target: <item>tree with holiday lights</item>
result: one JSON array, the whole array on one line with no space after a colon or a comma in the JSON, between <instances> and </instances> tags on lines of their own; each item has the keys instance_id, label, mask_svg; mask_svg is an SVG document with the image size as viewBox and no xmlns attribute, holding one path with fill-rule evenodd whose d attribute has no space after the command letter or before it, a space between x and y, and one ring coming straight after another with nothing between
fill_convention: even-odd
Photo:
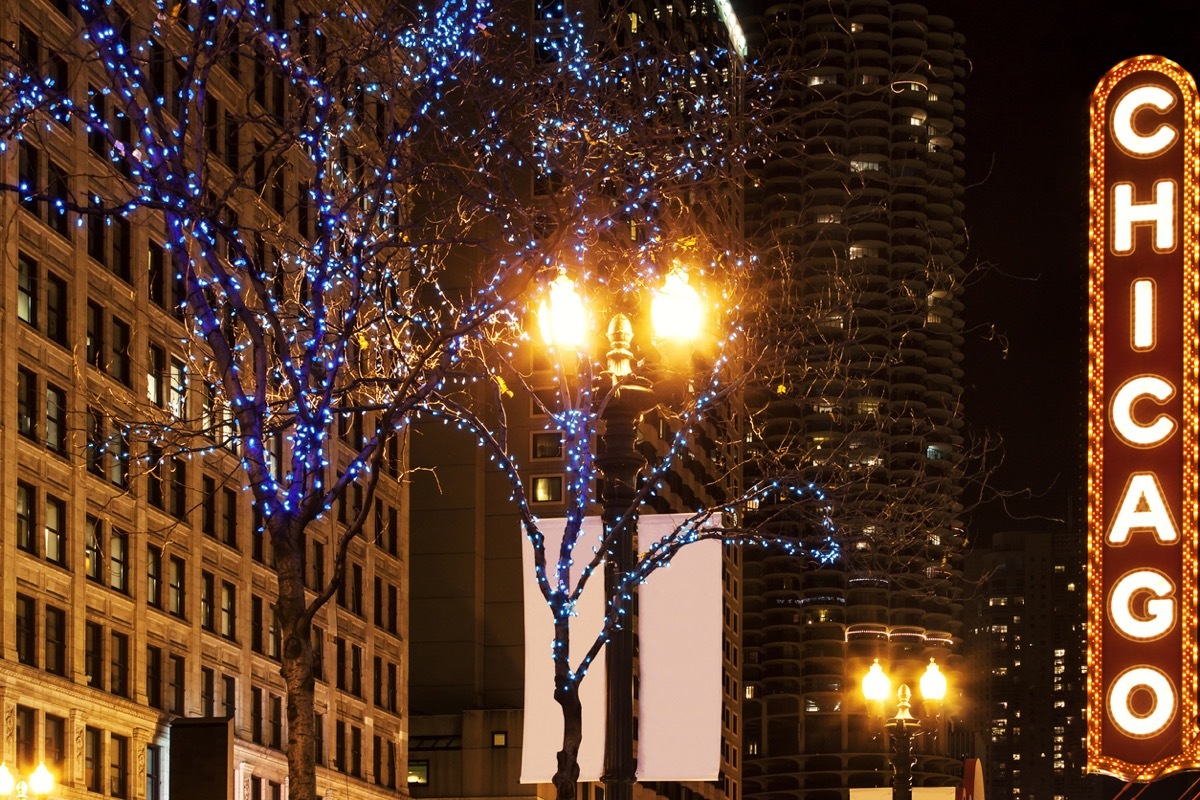
<instances>
[{"instance_id":1,"label":"tree with holiday lights","mask_svg":"<svg viewBox=\"0 0 1200 800\"><path fill-rule=\"evenodd\" d=\"M112 456L135 476L154 481L177 458L200 457L238 464L274 557L281 670L287 689L289 795L300 800L316 798L312 620L344 586L348 548L363 537L382 472L404 470L401 440L414 420L441 417L469 425L487 417L459 401L474 386L495 386L534 287L602 252L597 239L624 237L644 244L630 271L601 279L637 281L651 277L654 251L678 235L698 189L723 185L742 168L744 153L732 84L715 93L704 82L732 67L729 52L675 52L657 40L617 46L637 25L618 13L606 37L554 3L539 4L534 22L475 0L412 9L393 4L322 7L249 1L163 0L137 9L109 0L70 0L77 43L44 57L38 48L4 45L0 105L0 143L8 153L49 152L62 135L83 138L104 169L81 164L54 176L21 170L7 186L27 209L82 232L145 225L165 241L158 278L179 305L190 363L144 403L118 391L103 398L122 422ZM323 586L305 590L309 535L328 528L334 538L334 570ZM328 517L353 499L360 502L340 527ZM503 442L503 420L487 419L486 437Z\"/></svg>"}]
</instances>

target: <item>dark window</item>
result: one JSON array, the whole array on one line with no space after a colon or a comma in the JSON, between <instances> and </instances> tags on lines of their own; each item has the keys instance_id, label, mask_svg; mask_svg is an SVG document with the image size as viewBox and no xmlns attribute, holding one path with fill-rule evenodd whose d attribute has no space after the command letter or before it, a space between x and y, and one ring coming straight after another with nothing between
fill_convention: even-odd
<instances>
[{"instance_id":1,"label":"dark window","mask_svg":"<svg viewBox=\"0 0 1200 800\"><path fill-rule=\"evenodd\" d=\"M325 765L325 746L324 723L324 715L320 713L316 713L314 722L315 754L315 762L320 765Z\"/></svg>"},{"instance_id":2,"label":"dark window","mask_svg":"<svg viewBox=\"0 0 1200 800\"><path fill-rule=\"evenodd\" d=\"M132 373L130 353L131 333L129 324L115 317L111 319L112 349L110 364L112 377L127 386L131 385Z\"/></svg>"},{"instance_id":3,"label":"dark window","mask_svg":"<svg viewBox=\"0 0 1200 800\"><path fill-rule=\"evenodd\" d=\"M201 624L203 629L210 631L215 631L215 582L213 574L202 570L201 613Z\"/></svg>"},{"instance_id":4,"label":"dark window","mask_svg":"<svg viewBox=\"0 0 1200 800\"><path fill-rule=\"evenodd\" d=\"M46 713L44 725L44 759L49 765L54 773L61 776L65 774L64 770L66 762L66 719Z\"/></svg>"},{"instance_id":5,"label":"dark window","mask_svg":"<svg viewBox=\"0 0 1200 800\"><path fill-rule=\"evenodd\" d=\"M251 647L254 652L263 653L263 628L262 624L263 606L263 601L261 597L253 595L251 599L252 606L251 611Z\"/></svg>"},{"instance_id":6,"label":"dark window","mask_svg":"<svg viewBox=\"0 0 1200 800\"><path fill-rule=\"evenodd\" d=\"M67 534L65 527L67 515L65 502L52 496L47 496L45 503L44 548L45 558L52 563L62 566L66 566L67 551L68 547Z\"/></svg>"},{"instance_id":7,"label":"dark window","mask_svg":"<svg viewBox=\"0 0 1200 800\"><path fill-rule=\"evenodd\" d=\"M351 765L350 773L356 777L362 777L363 772L362 751L362 746L363 740L361 727L350 726L351 741L350 745Z\"/></svg>"},{"instance_id":8,"label":"dark window","mask_svg":"<svg viewBox=\"0 0 1200 800\"><path fill-rule=\"evenodd\" d=\"M47 284L46 297L47 302L46 315L46 336L55 343L66 346L69 340L68 325L69 313L69 294L66 280L51 273L47 277Z\"/></svg>"},{"instance_id":9,"label":"dark window","mask_svg":"<svg viewBox=\"0 0 1200 800\"><path fill-rule=\"evenodd\" d=\"M186 459L176 456L170 459L169 488L169 505L168 512L178 519L186 520L188 512L187 497L187 488Z\"/></svg>"},{"instance_id":10,"label":"dark window","mask_svg":"<svg viewBox=\"0 0 1200 800\"><path fill-rule=\"evenodd\" d=\"M312 560L313 578L313 590L318 591L323 590L326 584L325 577L325 547L324 543L314 540L313 545L313 556Z\"/></svg>"},{"instance_id":11,"label":"dark window","mask_svg":"<svg viewBox=\"0 0 1200 800\"><path fill-rule=\"evenodd\" d=\"M18 185L20 192L20 201L21 207L38 218L42 218L43 202L35 196L39 193L40 154L34 145L27 141L22 141L19 146L18 161Z\"/></svg>"},{"instance_id":12,"label":"dark window","mask_svg":"<svg viewBox=\"0 0 1200 800\"><path fill-rule=\"evenodd\" d=\"M164 510L165 504L165 473L167 469L161 447L155 444L150 444L147 448L147 465L146 470L147 492L147 501L156 508Z\"/></svg>"},{"instance_id":13,"label":"dark window","mask_svg":"<svg viewBox=\"0 0 1200 800\"><path fill-rule=\"evenodd\" d=\"M24 595L16 594L16 638L17 654L19 663L36 667L37 663L36 643L37 639L36 616L36 604L34 599Z\"/></svg>"},{"instance_id":14,"label":"dark window","mask_svg":"<svg viewBox=\"0 0 1200 800\"><path fill-rule=\"evenodd\" d=\"M216 701L215 696L215 674L214 670L208 667L201 667L201 673L202 677L200 698L201 702L201 714L206 717L211 717L215 716Z\"/></svg>"},{"instance_id":15,"label":"dark window","mask_svg":"<svg viewBox=\"0 0 1200 800\"><path fill-rule=\"evenodd\" d=\"M210 476L204 475L202 479L201 524L202 533L215 539L217 535L216 510L216 480Z\"/></svg>"},{"instance_id":16,"label":"dark window","mask_svg":"<svg viewBox=\"0 0 1200 800\"><path fill-rule=\"evenodd\" d=\"M373 679L373 702L378 707L383 707L384 699L384 690L383 692L384 680L383 662L380 656L374 656L373 661L372 677Z\"/></svg>"},{"instance_id":17,"label":"dark window","mask_svg":"<svg viewBox=\"0 0 1200 800\"><path fill-rule=\"evenodd\" d=\"M166 694L167 712L181 716L184 712L185 688L186 684L186 663L184 657L179 655L170 655L169 660L169 668L166 675L167 681Z\"/></svg>"},{"instance_id":18,"label":"dark window","mask_svg":"<svg viewBox=\"0 0 1200 800\"><path fill-rule=\"evenodd\" d=\"M109 661L110 665L109 678L109 690L114 694L124 697L129 697L128 667L129 661L129 640L127 635L113 631L110 637L110 646Z\"/></svg>"},{"instance_id":19,"label":"dark window","mask_svg":"<svg viewBox=\"0 0 1200 800\"><path fill-rule=\"evenodd\" d=\"M324 630L317 626L312 626L313 675L314 679L320 681L324 681Z\"/></svg>"},{"instance_id":20,"label":"dark window","mask_svg":"<svg viewBox=\"0 0 1200 800\"><path fill-rule=\"evenodd\" d=\"M113 431L108 448L111 456L109 464L109 479L111 483L119 487L126 488L129 480L130 444L128 436L125 430Z\"/></svg>"},{"instance_id":21,"label":"dark window","mask_svg":"<svg viewBox=\"0 0 1200 800\"><path fill-rule=\"evenodd\" d=\"M48 206L46 222L55 232L64 237L70 237L69 217L66 204L70 199L69 181L66 170L51 160L47 161L47 170L46 193L50 199ZM62 342L48 332L52 339ZM60 61L64 68L66 63Z\"/></svg>"},{"instance_id":22,"label":"dark window","mask_svg":"<svg viewBox=\"0 0 1200 800\"><path fill-rule=\"evenodd\" d=\"M106 474L105 464L106 448L106 443L104 420L102 413L96 408L88 407L85 420L87 441L86 445L85 460L88 471L103 478Z\"/></svg>"},{"instance_id":23,"label":"dark window","mask_svg":"<svg viewBox=\"0 0 1200 800\"><path fill-rule=\"evenodd\" d=\"M346 727L345 722L339 719L335 724L335 768L344 773L348 770L348 764L346 756Z\"/></svg>"},{"instance_id":24,"label":"dark window","mask_svg":"<svg viewBox=\"0 0 1200 800\"><path fill-rule=\"evenodd\" d=\"M100 624L88 621L85 626L85 672L88 686L97 689L103 689L104 659L104 630Z\"/></svg>"},{"instance_id":25,"label":"dark window","mask_svg":"<svg viewBox=\"0 0 1200 800\"><path fill-rule=\"evenodd\" d=\"M147 603L152 607L161 608L162 602L162 552L160 548L154 545L147 545Z\"/></svg>"},{"instance_id":26,"label":"dark window","mask_svg":"<svg viewBox=\"0 0 1200 800\"><path fill-rule=\"evenodd\" d=\"M281 656L281 634L276 607L272 604L268 610L267 656L279 660Z\"/></svg>"},{"instance_id":27,"label":"dark window","mask_svg":"<svg viewBox=\"0 0 1200 800\"><path fill-rule=\"evenodd\" d=\"M395 712L399 711L398 702L398 671L396 663L388 663L387 668L387 699L386 706L390 711Z\"/></svg>"},{"instance_id":28,"label":"dark window","mask_svg":"<svg viewBox=\"0 0 1200 800\"><path fill-rule=\"evenodd\" d=\"M182 618L186 616L186 562L182 557L174 556L169 558L168 577L168 610L172 615Z\"/></svg>"},{"instance_id":29,"label":"dark window","mask_svg":"<svg viewBox=\"0 0 1200 800\"><path fill-rule=\"evenodd\" d=\"M384 619L385 597L382 578L375 576L373 583L373 598L374 624L380 628L384 628Z\"/></svg>"},{"instance_id":30,"label":"dark window","mask_svg":"<svg viewBox=\"0 0 1200 800\"><path fill-rule=\"evenodd\" d=\"M161 800L161 752L159 747L155 745L146 745L146 766L145 770L146 784L146 791L145 796L146 800Z\"/></svg>"},{"instance_id":31,"label":"dark window","mask_svg":"<svg viewBox=\"0 0 1200 800\"><path fill-rule=\"evenodd\" d=\"M232 676L223 676L223 685L224 712L227 717L231 718L235 717L237 701L236 690L236 678Z\"/></svg>"},{"instance_id":32,"label":"dark window","mask_svg":"<svg viewBox=\"0 0 1200 800\"><path fill-rule=\"evenodd\" d=\"M85 784L88 791L99 793L103 791L102 778L102 732L98 729L90 727L85 727Z\"/></svg>"},{"instance_id":33,"label":"dark window","mask_svg":"<svg viewBox=\"0 0 1200 800\"><path fill-rule=\"evenodd\" d=\"M346 690L346 642L341 636L335 636L335 685L338 690ZM343 766L339 761L339 766Z\"/></svg>"},{"instance_id":34,"label":"dark window","mask_svg":"<svg viewBox=\"0 0 1200 800\"><path fill-rule=\"evenodd\" d=\"M86 316L86 357L87 363L103 371L107 366L107 356L104 345L104 309L93 301L88 301Z\"/></svg>"},{"instance_id":35,"label":"dark window","mask_svg":"<svg viewBox=\"0 0 1200 800\"><path fill-rule=\"evenodd\" d=\"M163 679L162 668L162 649L155 646L148 646L146 664L146 687L147 701L150 706L157 709L163 709L162 692Z\"/></svg>"},{"instance_id":36,"label":"dark window","mask_svg":"<svg viewBox=\"0 0 1200 800\"><path fill-rule=\"evenodd\" d=\"M238 496L236 491L225 487L223 491L224 505L224 542L232 547L237 547L238 529Z\"/></svg>"},{"instance_id":37,"label":"dark window","mask_svg":"<svg viewBox=\"0 0 1200 800\"><path fill-rule=\"evenodd\" d=\"M45 410L45 444L48 450L61 455L65 455L67 424L66 426L67 399L65 390L47 383Z\"/></svg>"},{"instance_id":38,"label":"dark window","mask_svg":"<svg viewBox=\"0 0 1200 800\"><path fill-rule=\"evenodd\" d=\"M45 668L48 673L62 676L66 674L66 650L69 633L67 629L66 614L64 610L49 606L45 607Z\"/></svg>"},{"instance_id":39,"label":"dark window","mask_svg":"<svg viewBox=\"0 0 1200 800\"><path fill-rule=\"evenodd\" d=\"M129 564L128 541L126 534L122 531L113 528L109 540L110 555L109 562L109 570L110 588L128 594L128 574Z\"/></svg>"},{"instance_id":40,"label":"dark window","mask_svg":"<svg viewBox=\"0 0 1200 800\"><path fill-rule=\"evenodd\" d=\"M262 704L263 704L263 690L256 686L251 688L251 731L252 741L259 744L263 744L264 740Z\"/></svg>"},{"instance_id":41,"label":"dark window","mask_svg":"<svg viewBox=\"0 0 1200 800\"><path fill-rule=\"evenodd\" d=\"M272 694L268 696L269 708L269 718L270 736L268 744L272 747L278 749L282 748L283 736L283 704L282 697Z\"/></svg>"},{"instance_id":42,"label":"dark window","mask_svg":"<svg viewBox=\"0 0 1200 800\"><path fill-rule=\"evenodd\" d=\"M362 698L363 694L362 676L363 662L363 652L361 646L352 644L351 647L351 663L350 667L351 675L351 691L354 696Z\"/></svg>"}]
</instances>

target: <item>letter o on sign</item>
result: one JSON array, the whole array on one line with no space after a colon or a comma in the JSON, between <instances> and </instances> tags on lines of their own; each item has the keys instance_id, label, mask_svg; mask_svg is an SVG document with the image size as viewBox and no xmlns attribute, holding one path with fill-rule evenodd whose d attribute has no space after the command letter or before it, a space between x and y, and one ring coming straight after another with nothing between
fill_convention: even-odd
<instances>
[{"instance_id":1,"label":"letter o on sign","mask_svg":"<svg viewBox=\"0 0 1200 800\"><path fill-rule=\"evenodd\" d=\"M1113 682L1109 691L1108 706L1109 714L1114 724L1130 737L1147 738L1160 733L1174 718L1177 707L1176 691L1171 681L1160 669L1148 666L1139 666L1124 671ZM1138 713L1132 706L1133 694L1140 689L1149 693L1153 701L1147 713Z\"/></svg>"}]
</instances>

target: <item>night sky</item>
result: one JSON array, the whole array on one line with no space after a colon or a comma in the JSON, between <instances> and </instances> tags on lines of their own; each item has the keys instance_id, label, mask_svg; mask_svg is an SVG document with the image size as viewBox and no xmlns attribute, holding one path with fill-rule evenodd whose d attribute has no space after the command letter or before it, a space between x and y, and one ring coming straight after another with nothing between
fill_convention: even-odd
<instances>
[{"instance_id":1,"label":"night sky","mask_svg":"<svg viewBox=\"0 0 1200 800\"><path fill-rule=\"evenodd\" d=\"M969 241L966 263L972 273L966 296L965 411L977 451L985 440L991 452L974 473L990 475L982 493L971 488L969 532L977 542L996 530L1060 528L1067 521L1082 534L1082 486L1085 458L1084 420L1086 353L1086 191L1088 107L1092 89L1110 67L1134 55L1155 54L1171 58L1195 75L1200 74L1200 0L924 0L931 12L950 16L966 37L965 51L971 67L966 84L966 219ZM772 0L732 0L747 26Z\"/></svg>"},{"instance_id":2,"label":"night sky","mask_svg":"<svg viewBox=\"0 0 1200 800\"><path fill-rule=\"evenodd\" d=\"M971 68L966 95L968 263L978 268L966 296L967 338L966 413L976 436L1000 436L1004 457L991 482L996 489L1017 493L1002 503L993 501L976 511L972 526L977 534L1004 528L1046 528L1067 517L1082 496L1086 351L1086 192L1088 103L1092 89L1106 71L1121 60L1140 54L1163 55L1200 75L1200 3L1177 0L1138 3L1067 0L957 1L928 4L955 19L965 37ZM1082 519L1074 519L1072 527L1081 531Z\"/></svg>"}]
</instances>

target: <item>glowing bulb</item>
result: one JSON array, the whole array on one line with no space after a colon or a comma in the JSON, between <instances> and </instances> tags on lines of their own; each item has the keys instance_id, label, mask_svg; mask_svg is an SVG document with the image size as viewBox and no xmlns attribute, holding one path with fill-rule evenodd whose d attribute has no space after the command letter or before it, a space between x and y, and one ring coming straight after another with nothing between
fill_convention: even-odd
<instances>
[{"instance_id":1,"label":"glowing bulb","mask_svg":"<svg viewBox=\"0 0 1200 800\"><path fill-rule=\"evenodd\" d=\"M891 682L879 663L878 659L875 659L873 664L862 680L862 689L864 697L869 701L883 703L891 693Z\"/></svg>"},{"instance_id":2,"label":"glowing bulb","mask_svg":"<svg viewBox=\"0 0 1200 800\"><path fill-rule=\"evenodd\" d=\"M47 795L53 790L55 782L53 776L43 762L37 768L29 778L29 786L33 793L40 796Z\"/></svg>"},{"instance_id":3,"label":"glowing bulb","mask_svg":"<svg viewBox=\"0 0 1200 800\"><path fill-rule=\"evenodd\" d=\"M688 284L688 274L684 268L675 267L666 277L663 287L655 293L652 303L651 314L655 336L659 338L680 341L693 341L699 336L703 319L700 297L696 290Z\"/></svg>"},{"instance_id":4,"label":"glowing bulb","mask_svg":"<svg viewBox=\"0 0 1200 800\"><path fill-rule=\"evenodd\" d=\"M5 764L0 763L0 796L11 796L15 787L15 781L12 774Z\"/></svg>"},{"instance_id":5,"label":"glowing bulb","mask_svg":"<svg viewBox=\"0 0 1200 800\"><path fill-rule=\"evenodd\" d=\"M926 671L920 679L920 688L923 698L927 700L940 701L944 699L947 688L947 681L932 657Z\"/></svg>"},{"instance_id":6,"label":"glowing bulb","mask_svg":"<svg viewBox=\"0 0 1200 800\"><path fill-rule=\"evenodd\" d=\"M548 299L543 300L538 309L538 323L544 340L547 344L559 347L580 349L583 345L585 337L585 313L583 303L575 288L574 282L564 274L560 274L551 284Z\"/></svg>"}]
</instances>

